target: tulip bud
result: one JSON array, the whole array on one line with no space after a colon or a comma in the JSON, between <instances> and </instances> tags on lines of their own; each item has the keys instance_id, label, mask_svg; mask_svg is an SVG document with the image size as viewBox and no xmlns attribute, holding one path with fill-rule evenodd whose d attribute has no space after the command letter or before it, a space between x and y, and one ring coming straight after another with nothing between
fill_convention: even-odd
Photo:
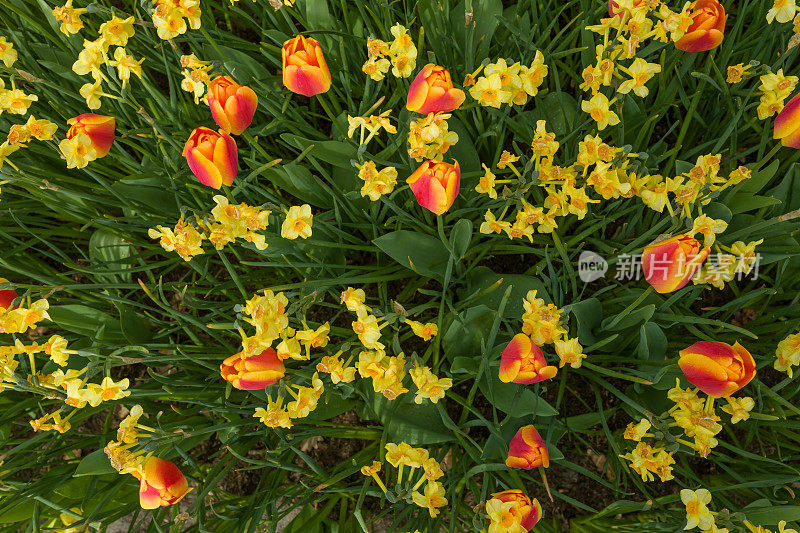
<instances>
[{"instance_id":1,"label":"tulip bud","mask_svg":"<svg viewBox=\"0 0 800 533\"><path fill-rule=\"evenodd\" d=\"M460 186L460 168L457 161L451 164L436 160L430 160L423 163L418 168L407 180L407 181L419 204L438 215L447 211L453 204L459 192Z\"/></svg>"},{"instance_id":2,"label":"tulip bud","mask_svg":"<svg viewBox=\"0 0 800 533\"><path fill-rule=\"evenodd\" d=\"M235 142L232 137L222 130L218 133L206 127L199 127L194 129L184 147L183 154L186 158L190 168L202 184L219 190L223 183L230 186L233 182L238 170L238 155Z\"/></svg>"},{"instance_id":3,"label":"tulip bud","mask_svg":"<svg viewBox=\"0 0 800 533\"><path fill-rule=\"evenodd\" d=\"M11 310L15 308L19 306L10 307L13 300L17 298L18 294L12 289L4 289L0 291L0 311L7 310ZM9 281L4 278L0 278L0 283L8 283Z\"/></svg>"},{"instance_id":4,"label":"tulip bud","mask_svg":"<svg viewBox=\"0 0 800 533\"><path fill-rule=\"evenodd\" d=\"M556 366L548 366L542 350L525 333L519 333L513 338L502 352L499 373L500 380L505 383L513 382L526 385L536 383L554 377L557 371Z\"/></svg>"},{"instance_id":5,"label":"tulip bud","mask_svg":"<svg viewBox=\"0 0 800 533\"><path fill-rule=\"evenodd\" d=\"M533 425L528 425L519 429L510 442L509 447L509 454L506 460L506 465L512 468L517 468L527 470L540 466L549 467L549 455L543 439Z\"/></svg>"},{"instance_id":6,"label":"tulip bud","mask_svg":"<svg viewBox=\"0 0 800 533\"><path fill-rule=\"evenodd\" d=\"M773 139L781 139L781 144L784 146L800 149L800 92L790 100L783 108L775 119Z\"/></svg>"},{"instance_id":7,"label":"tulip bud","mask_svg":"<svg viewBox=\"0 0 800 533\"><path fill-rule=\"evenodd\" d=\"M462 90L454 88L449 72L442 67L428 64L419 72L410 86L407 98L407 109L426 115L430 113L451 112L460 106L465 101L465 94Z\"/></svg>"},{"instance_id":8,"label":"tulip bud","mask_svg":"<svg viewBox=\"0 0 800 533\"><path fill-rule=\"evenodd\" d=\"M91 142L91 146L95 149L97 158L101 158L107 154L115 139L115 118L91 113L84 113L68 120L67 123L71 126L67 133L66 138L71 139L81 133L85 133L89 138Z\"/></svg>"},{"instance_id":9,"label":"tulip bud","mask_svg":"<svg viewBox=\"0 0 800 533\"><path fill-rule=\"evenodd\" d=\"M178 502L190 491L187 481L179 469L171 462L152 456L144 463L142 472L136 477L140 477L140 487L139 491L140 505L143 509L156 509L163 506L168 506Z\"/></svg>"},{"instance_id":10,"label":"tulip bud","mask_svg":"<svg viewBox=\"0 0 800 533\"><path fill-rule=\"evenodd\" d=\"M536 498L532 500L523 492L517 489L513 489L491 494L492 498L499 500L504 503L513 502L514 506L510 509L510 513L515 516L522 527L527 531L534 527L541 517L542 509L540 504Z\"/></svg>"},{"instance_id":11,"label":"tulip bud","mask_svg":"<svg viewBox=\"0 0 800 533\"><path fill-rule=\"evenodd\" d=\"M237 135L241 134L251 123L257 106L258 100L257 96L253 90L246 86L241 86L228 76L217 76L209 85L207 99L213 119L221 129L230 134Z\"/></svg>"},{"instance_id":12,"label":"tulip bud","mask_svg":"<svg viewBox=\"0 0 800 533\"><path fill-rule=\"evenodd\" d=\"M726 14L723 6L716 0L695 0L690 7L690 11L693 22L682 37L675 42L675 48L687 52L699 52L711 50L721 44L724 37Z\"/></svg>"},{"instance_id":13,"label":"tulip bud","mask_svg":"<svg viewBox=\"0 0 800 533\"><path fill-rule=\"evenodd\" d=\"M689 382L711 397L729 397L750 382L756 374L755 362L750 353L737 342L732 346L722 342L712 341L700 341L679 352L679 360L678 364Z\"/></svg>"},{"instance_id":14,"label":"tulip bud","mask_svg":"<svg viewBox=\"0 0 800 533\"><path fill-rule=\"evenodd\" d=\"M286 87L293 92L309 97L326 92L331 88L331 75L319 44L315 39L298 35L284 43L282 50L283 82Z\"/></svg>"},{"instance_id":15,"label":"tulip bud","mask_svg":"<svg viewBox=\"0 0 800 533\"><path fill-rule=\"evenodd\" d=\"M646 281L660 293L668 293L673 292L685 286L690 280L707 256L709 251L707 248L700 251L700 246L698 241L688 234L680 234L664 240L652 243L645 247L641 258L641 262Z\"/></svg>"},{"instance_id":16,"label":"tulip bud","mask_svg":"<svg viewBox=\"0 0 800 533\"><path fill-rule=\"evenodd\" d=\"M285 367L283 362L278 356L276 351L272 348L268 348L260 353L249 356L245 356L243 351L225 359L220 366L220 370L222 377L236 388L242 390L259 390L280 380L285 375Z\"/></svg>"}]
</instances>

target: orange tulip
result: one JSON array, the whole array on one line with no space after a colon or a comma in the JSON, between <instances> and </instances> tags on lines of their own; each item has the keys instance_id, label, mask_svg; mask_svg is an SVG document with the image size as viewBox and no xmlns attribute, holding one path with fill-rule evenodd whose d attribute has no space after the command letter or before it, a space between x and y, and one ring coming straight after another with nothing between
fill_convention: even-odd
<instances>
[{"instance_id":1,"label":"orange tulip","mask_svg":"<svg viewBox=\"0 0 800 533\"><path fill-rule=\"evenodd\" d=\"M499 373L500 380L505 383L533 384L554 377L557 371L556 366L549 366L541 349L525 333L519 333L513 338L502 352Z\"/></svg>"},{"instance_id":2,"label":"orange tulip","mask_svg":"<svg viewBox=\"0 0 800 533\"><path fill-rule=\"evenodd\" d=\"M221 130L217 132L205 127L199 127L194 129L184 147L183 154L186 158L190 168L201 183L218 190L223 183L228 186L232 184L238 171L238 155L235 142L231 136Z\"/></svg>"},{"instance_id":3,"label":"orange tulip","mask_svg":"<svg viewBox=\"0 0 800 533\"><path fill-rule=\"evenodd\" d=\"M246 86L241 86L228 76L217 76L209 85L207 99L213 119L221 129L230 134L237 135L241 134L251 123L257 106L258 100L257 96L253 90Z\"/></svg>"},{"instance_id":4,"label":"orange tulip","mask_svg":"<svg viewBox=\"0 0 800 533\"><path fill-rule=\"evenodd\" d=\"M723 342L713 341L700 341L679 352L679 365L688 381L710 396L715 397L729 397L750 382L756 374L755 362L751 354L737 342L732 346Z\"/></svg>"},{"instance_id":5,"label":"orange tulip","mask_svg":"<svg viewBox=\"0 0 800 533\"><path fill-rule=\"evenodd\" d=\"M259 390L280 380L285 375L285 367L283 362L278 356L276 351L272 348L268 348L260 353L246 357L242 351L227 358L221 363L220 370L222 377L236 388L242 390Z\"/></svg>"},{"instance_id":6,"label":"orange tulip","mask_svg":"<svg viewBox=\"0 0 800 533\"><path fill-rule=\"evenodd\" d=\"M420 205L438 215L447 211L453 204L459 192L460 186L460 168L457 161L451 164L436 160L429 160L424 163L406 180Z\"/></svg>"},{"instance_id":7,"label":"orange tulip","mask_svg":"<svg viewBox=\"0 0 800 533\"><path fill-rule=\"evenodd\" d=\"M85 133L89 137L92 146L95 150L97 159L105 156L109 151L115 139L115 118L91 113L85 113L70 119L66 122L71 126L67 133L66 138L70 139L81 133Z\"/></svg>"},{"instance_id":8,"label":"orange tulip","mask_svg":"<svg viewBox=\"0 0 800 533\"><path fill-rule=\"evenodd\" d=\"M510 512L517 520L523 528L527 531L534 527L539 520L542 514L542 509L540 504L536 498L532 500L523 492L517 489L513 489L491 494L492 498L499 500L504 503L512 502L515 504L511 507Z\"/></svg>"},{"instance_id":9,"label":"orange tulip","mask_svg":"<svg viewBox=\"0 0 800 533\"><path fill-rule=\"evenodd\" d=\"M723 6L716 0L695 0L690 7L690 11L693 22L682 37L674 43L677 49L688 52L699 52L711 50L721 44L724 37L726 14Z\"/></svg>"},{"instance_id":10,"label":"orange tulip","mask_svg":"<svg viewBox=\"0 0 800 533\"><path fill-rule=\"evenodd\" d=\"M709 249L700 250L699 242L693 237L687 234L681 234L659 242L655 242L645 247L641 258L641 262L646 281L660 293L670 293L683 287L687 284L708 255Z\"/></svg>"},{"instance_id":11,"label":"orange tulip","mask_svg":"<svg viewBox=\"0 0 800 533\"><path fill-rule=\"evenodd\" d=\"M283 83L291 91L308 97L327 92L331 85L331 75L319 44L315 39L298 35L284 43L282 50Z\"/></svg>"},{"instance_id":12,"label":"orange tulip","mask_svg":"<svg viewBox=\"0 0 800 533\"><path fill-rule=\"evenodd\" d=\"M407 99L407 109L426 115L430 113L449 112L459 107L465 101L465 94L462 90L454 88L449 72L442 67L428 64L419 72L409 88Z\"/></svg>"},{"instance_id":13,"label":"orange tulip","mask_svg":"<svg viewBox=\"0 0 800 533\"><path fill-rule=\"evenodd\" d=\"M509 447L509 454L505 463L508 467L528 470L540 466L549 467L549 455L544 440L533 425L528 425L519 429L510 442Z\"/></svg>"},{"instance_id":14,"label":"orange tulip","mask_svg":"<svg viewBox=\"0 0 800 533\"><path fill-rule=\"evenodd\" d=\"M140 506L144 509L155 509L159 507L171 505L181 500L190 490L186 479L179 469L171 462L152 456L144 462L142 473L134 474L140 481L139 495L140 499Z\"/></svg>"},{"instance_id":15,"label":"orange tulip","mask_svg":"<svg viewBox=\"0 0 800 533\"><path fill-rule=\"evenodd\" d=\"M781 140L781 144L785 146L800 149L800 92L788 102L777 116L775 120L773 138Z\"/></svg>"},{"instance_id":16,"label":"orange tulip","mask_svg":"<svg viewBox=\"0 0 800 533\"><path fill-rule=\"evenodd\" d=\"M17 298L18 294L12 289L4 289L0 291L0 311L7 310L11 310L14 308L19 307L17 306L11 307L12 302ZM8 283L8 280L4 278L0 278L0 283Z\"/></svg>"}]
</instances>

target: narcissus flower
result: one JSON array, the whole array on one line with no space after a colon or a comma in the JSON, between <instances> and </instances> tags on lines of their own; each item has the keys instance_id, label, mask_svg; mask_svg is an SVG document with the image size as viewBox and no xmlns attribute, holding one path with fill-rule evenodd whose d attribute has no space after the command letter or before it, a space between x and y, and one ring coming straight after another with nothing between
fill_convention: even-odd
<instances>
[{"instance_id":1,"label":"narcissus flower","mask_svg":"<svg viewBox=\"0 0 800 533\"><path fill-rule=\"evenodd\" d=\"M220 128L230 134L239 135L249 126L253 118L258 102L257 96L253 90L246 86L241 86L228 76L217 76L209 85L206 99L209 106L214 120Z\"/></svg>"},{"instance_id":2,"label":"narcissus flower","mask_svg":"<svg viewBox=\"0 0 800 533\"><path fill-rule=\"evenodd\" d=\"M751 354L737 342L732 346L723 342L713 341L700 341L680 351L678 364L689 382L708 395L714 397L728 397L749 383L756 374L755 362Z\"/></svg>"},{"instance_id":3,"label":"narcissus flower","mask_svg":"<svg viewBox=\"0 0 800 533\"><path fill-rule=\"evenodd\" d=\"M781 144L784 146L800 149L800 92L788 102L778 114L775 120L774 126L773 139L781 139Z\"/></svg>"},{"instance_id":4,"label":"narcissus flower","mask_svg":"<svg viewBox=\"0 0 800 533\"><path fill-rule=\"evenodd\" d=\"M700 250L699 242L688 234L681 234L646 246L642 255L641 262L646 281L660 293L669 293L684 287L691 279L708 254L708 249Z\"/></svg>"},{"instance_id":5,"label":"narcissus flower","mask_svg":"<svg viewBox=\"0 0 800 533\"><path fill-rule=\"evenodd\" d=\"M238 154L236 144L232 137L223 131L217 132L205 127L198 127L193 130L184 147L183 154L186 158L190 168L202 184L219 190L223 184L231 186L238 171Z\"/></svg>"},{"instance_id":6,"label":"narcissus flower","mask_svg":"<svg viewBox=\"0 0 800 533\"><path fill-rule=\"evenodd\" d=\"M724 37L726 14L723 6L716 0L695 0L690 7L691 16L693 21L682 37L675 42L676 48L686 52L699 52L711 50L721 44Z\"/></svg>"},{"instance_id":7,"label":"narcissus flower","mask_svg":"<svg viewBox=\"0 0 800 533\"><path fill-rule=\"evenodd\" d=\"M505 533L512 530L515 526L521 527L523 531L529 531L540 519L542 512L541 506L536 498L532 500L523 492L517 489L513 489L491 494L492 498L486 502L486 510L490 520L489 533Z\"/></svg>"},{"instance_id":8,"label":"narcissus flower","mask_svg":"<svg viewBox=\"0 0 800 533\"><path fill-rule=\"evenodd\" d=\"M331 75L319 44L315 39L298 35L284 43L282 50L283 80L284 85L291 91L308 97L327 92L331 85Z\"/></svg>"},{"instance_id":9,"label":"narcissus flower","mask_svg":"<svg viewBox=\"0 0 800 533\"><path fill-rule=\"evenodd\" d=\"M241 352L226 358L219 367L222 377L236 388L242 390L259 390L278 381L284 376L285 368L283 361L279 358L276 351L272 348L268 348L257 354L246 356Z\"/></svg>"},{"instance_id":10,"label":"narcissus flower","mask_svg":"<svg viewBox=\"0 0 800 533\"><path fill-rule=\"evenodd\" d=\"M425 162L406 180L419 203L423 207L438 215L443 214L452 206L459 192L460 186L460 168L457 160L452 164L433 159Z\"/></svg>"},{"instance_id":11,"label":"narcissus flower","mask_svg":"<svg viewBox=\"0 0 800 533\"><path fill-rule=\"evenodd\" d=\"M0 292L0 311L12 309L11 304L13 300L17 298L18 294L12 289L2 289ZM0 283L8 283L9 281L4 278L0 278ZM14 306L15 308L19 306Z\"/></svg>"},{"instance_id":12,"label":"narcissus flower","mask_svg":"<svg viewBox=\"0 0 800 533\"><path fill-rule=\"evenodd\" d=\"M59 144L59 148L67 162L67 168L83 168L87 166L89 162L97 158L97 154L96 149L92 146L91 140L86 133L77 133L74 137L63 139Z\"/></svg>"},{"instance_id":13,"label":"narcissus flower","mask_svg":"<svg viewBox=\"0 0 800 533\"><path fill-rule=\"evenodd\" d=\"M703 530L709 530L714 524L714 517L711 511L707 508L707 504L711 502L711 493L706 489L702 488L695 491L688 489L682 489L680 493L681 499L686 508L687 522L685 529L691 529L698 527Z\"/></svg>"},{"instance_id":14,"label":"narcissus flower","mask_svg":"<svg viewBox=\"0 0 800 533\"><path fill-rule=\"evenodd\" d=\"M67 133L66 138L71 139L82 132L87 135L90 141L90 145L95 149L97 159L103 157L109 152L115 138L115 118L91 113L84 113L68 120L67 123L71 126Z\"/></svg>"},{"instance_id":15,"label":"narcissus flower","mask_svg":"<svg viewBox=\"0 0 800 533\"><path fill-rule=\"evenodd\" d=\"M313 216L309 203L301 206L294 206L290 207L285 220L281 228L281 237L288 239L295 239L298 237L305 239L311 236L312 232Z\"/></svg>"},{"instance_id":16,"label":"narcissus flower","mask_svg":"<svg viewBox=\"0 0 800 533\"><path fill-rule=\"evenodd\" d=\"M141 473L136 476L140 478L140 504L143 509L155 509L162 506L168 506L178 502L190 491L187 481L179 469L171 462L153 456L146 460Z\"/></svg>"},{"instance_id":17,"label":"narcissus flower","mask_svg":"<svg viewBox=\"0 0 800 533\"><path fill-rule=\"evenodd\" d=\"M505 463L509 467L527 470L542 466L546 468L549 466L549 455L544 440L533 425L528 425L519 429L510 442L509 447L509 453Z\"/></svg>"},{"instance_id":18,"label":"narcissus flower","mask_svg":"<svg viewBox=\"0 0 800 533\"><path fill-rule=\"evenodd\" d=\"M430 113L449 112L458 108L464 101L466 96L462 90L454 88L449 72L441 66L428 64L419 72L409 88L407 103L407 109L426 115Z\"/></svg>"},{"instance_id":19,"label":"narcissus flower","mask_svg":"<svg viewBox=\"0 0 800 533\"><path fill-rule=\"evenodd\" d=\"M525 333L519 333L513 338L502 352L499 373L500 380L505 383L533 384L555 376L557 372L556 366L549 366L541 349Z\"/></svg>"}]
</instances>

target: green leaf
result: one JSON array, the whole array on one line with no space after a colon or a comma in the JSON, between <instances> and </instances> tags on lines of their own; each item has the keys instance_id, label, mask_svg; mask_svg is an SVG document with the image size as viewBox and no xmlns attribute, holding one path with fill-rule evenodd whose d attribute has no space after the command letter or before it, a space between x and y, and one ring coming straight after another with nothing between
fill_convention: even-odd
<instances>
[{"instance_id":1,"label":"green leaf","mask_svg":"<svg viewBox=\"0 0 800 533\"><path fill-rule=\"evenodd\" d=\"M89 255L100 271L95 275L98 279L106 283L131 283L131 274L125 271L121 272L103 273L101 269L116 270L128 270L131 266L124 261L135 253L134 247L115 234L106 229L101 228L93 233L89 241Z\"/></svg>"},{"instance_id":2,"label":"green leaf","mask_svg":"<svg viewBox=\"0 0 800 533\"><path fill-rule=\"evenodd\" d=\"M403 395L395 400L388 400L382 395L373 391L372 408L384 426L390 440L396 442L404 441L414 446L449 441L455 439L452 431L446 427L436 406L428 400L424 400L422 404L418 405L413 402L414 394L410 392Z\"/></svg>"},{"instance_id":3,"label":"green leaf","mask_svg":"<svg viewBox=\"0 0 800 533\"><path fill-rule=\"evenodd\" d=\"M473 231L473 223L468 219L460 219L455 225L451 233L450 238L455 260L461 260L469 247Z\"/></svg>"},{"instance_id":4,"label":"green leaf","mask_svg":"<svg viewBox=\"0 0 800 533\"><path fill-rule=\"evenodd\" d=\"M74 477L83 476L92 476L116 473L116 470L112 467L104 450L100 449L93 452L84 457L78 465L74 474L73 475Z\"/></svg>"},{"instance_id":5,"label":"green leaf","mask_svg":"<svg viewBox=\"0 0 800 533\"><path fill-rule=\"evenodd\" d=\"M640 327L640 340L638 350L638 355L640 359L656 361L662 361L665 357L668 344L667 338L660 326L653 322L647 322Z\"/></svg>"},{"instance_id":6,"label":"green leaf","mask_svg":"<svg viewBox=\"0 0 800 533\"><path fill-rule=\"evenodd\" d=\"M344 142L328 140L324 141L311 140L289 133L284 133L281 138L302 151L312 147L308 154L320 160L330 164L336 167L343 168L355 173L355 170L350 161L357 159L357 150L349 144Z\"/></svg>"},{"instance_id":7,"label":"green leaf","mask_svg":"<svg viewBox=\"0 0 800 533\"><path fill-rule=\"evenodd\" d=\"M126 342L118 319L100 310L85 305L71 304L50 307L48 313L53 321L60 327L67 330L87 337L116 342Z\"/></svg>"},{"instance_id":8,"label":"green leaf","mask_svg":"<svg viewBox=\"0 0 800 533\"><path fill-rule=\"evenodd\" d=\"M457 354L462 355L480 355L482 346L488 338L490 329L496 313L484 305L471 307L457 315L447 329L442 339L442 344L446 354L451 355Z\"/></svg>"},{"instance_id":9,"label":"green leaf","mask_svg":"<svg viewBox=\"0 0 800 533\"><path fill-rule=\"evenodd\" d=\"M439 239L425 234L404 230L400 230L381 236L372 242L397 262L421 275L443 280L450 253Z\"/></svg>"},{"instance_id":10,"label":"green leaf","mask_svg":"<svg viewBox=\"0 0 800 533\"><path fill-rule=\"evenodd\" d=\"M505 316L521 316L524 311L522 302L529 290L537 290L537 297L544 299L546 303L552 303L543 283L537 278L519 274L497 274L487 267L480 266L472 270L469 276L466 291L462 291L462 298L478 293L479 295L473 303L477 303L485 305L491 309L498 309L503 295L509 286L513 286L505 312Z\"/></svg>"},{"instance_id":11,"label":"green leaf","mask_svg":"<svg viewBox=\"0 0 800 533\"><path fill-rule=\"evenodd\" d=\"M333 20L330 13L327 0L305 0L307 22L308 28L312 30L321 29L333 28Z\"/></svg>"},{"instance_id":12,"label":"green leaf","mask_svg":"<svg viewBox=\"0 0 800 533\"><path fill-rule=\"evenodd\" d=\"M318 207L329 208L333 205L331 199L320 186L320 180L312 175L310 171L307 167L292 163L288 163L280 167L273 167L265 170L263 174L268 179L277 187L284 190L302 201Z\"/></svg>"},{"instance_id":13,"label":"green leaf","mask_svg":"<svg viewBox=\"0 0 800 533\"><path fill-rule=\"evenodd\" d=\"M479 384L480 389L494 407L513 417L521 417L527 415L533 415L545 417L554 416L559 412L543 399L535 394L529 385L522 385L514 383L505 383L501 382L496 370L492 369L484 375ZM488 380L492 380L490 389Z\"/></svg>"},{"instance_id":14,"label":"green leaf","mask_svg":"<svg viewBox=\"0 0 800 533\"><path fill-rule=\"evenodd\" d=\"M589 298L571 305L570 310L575 317L577 325L577 329L580 342L585 346L593 345L598 341L593 331L600 326L603 318L603 312L602 305L597 298Z\"/></svg>"},{"instance_id":15,"label":"green leaf","mask_svg":"<svg viewBox=\"0 0 800 533\"><path fill-rule=\"evenodd\" d=\"M772 526L776 525L783 520L788 522L793 521L800 520L800 506L786 505L780 506L761 507L755 510L744 509L747 519L754 524Z\"/></svg>"}]
</instances>

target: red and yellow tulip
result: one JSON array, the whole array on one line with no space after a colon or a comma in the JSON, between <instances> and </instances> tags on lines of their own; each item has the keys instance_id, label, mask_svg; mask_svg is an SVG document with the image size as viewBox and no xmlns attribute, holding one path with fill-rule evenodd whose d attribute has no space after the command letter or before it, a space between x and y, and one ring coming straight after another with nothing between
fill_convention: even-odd
<instances>
[{"instance_id":1,"label":"red and yellow tulip","mask_svg":"<svg viewBox=\"0 0 800 533\"><path fill-rule=\"evenodd\" d=\"M427 160L406 180L420 205L438 215L447 211L453 204L459 192L460 186L460 168L457 161L451 164L436 160Z\"/></svg>"},{"instance_id":2,"label":"red and yellow tulip","mask_svg":"<svg viewBox=\"0 0 800 533\"><path fill-rule=\"evenodd\" d=\"M319 44L314 38L308 38L298 35L284 43L282 50L283 84L291 91L308 97L327 92L331 85L331 75Z\"/></svg>"},{"instance_id":3,"label":"red and yellow tulip","mask_svg":"<svg viewBox=\"0 0 800 533\"><path fill-rule=\"evenodd\" d=\"M775 120L773 138L781 140L781 144L784 146L800 149L800 92L790 100L783 108L777 116Z\"/></svg>"},{"instance_id":4,"label":"red and yellow tulip","mask_svg":"<svg viewBox=\"0 0 800 533\"><path fill-rule=\"evenodd\" d=\"M245 356L242 351L225 359L220 366L220 370L222 377L236 388L242 390L259 390L280 380L285 375L285 365L273 348L268 348L257 355Z\"/></svg>"},{"instance_id":5,"label":"red and yellow tulip","mask_svg":"<svg viewBox=\"0 0 800 533\"><path fill-rule=\"evenodd\" d=\"M542 466L546 468L549 466L549 455L544 440L533 425L528 425L519 429L510 442L509 447L509 453L505 463L508 467L523 469L527 470Z\"/></svg>"},{"instance_id":6,"label":"red and yellow tulip","mask_svg":"<svg viewBox=\"0 0 800 533\"><path fill-rule=\"evenodd\" d=\"M499 373L500 380L505 383L533 384L554 377L557 372L557 367L548 365L543 352L526 334L520 333L513 338L502 352Z\"/></svg>"},{"instance_id":7,"label":"red and yellow tulip","mask_svg":"<svg viewBox=\"0 0 800 533\"><path fill-rule=\"evenodd\" d=\"M449 112L458 108L465 101L465 93L461 90L454 87L449 73L444 67L428 64L419 72L409 88L407 99L407 109L426 115L430 113Z\"/></svg>"},{"instance_id":8,"label":"red and yellow tulip","mask_svg":"<svg viewBox=\"0 0 800 533\"><path fill-rule=\"evenodd\" d=\"M689 234L681 234L646 246L642 255L641 262L646 281L660 293L669 293L684 287L690 280L710 252L707 248L701 251L699 242Z\"/></svg>"},{"instance_id":9,"label":"red and yellow tulip","mask_svg":"<svg viewBox=\"0 0 800 533\"><path fill-rule=\"evenodd\" d=\"M677 49L687 52L699 52L711 50L721 44L724 37L726 14L723 6L716 0L695 0L690 7L691 16L693 21L683 36L674 43Z\"/></svg>"},{"instance_id":10,"label":"red and yellow tulip","mask_svg":"<svg viewBox=\"0 0 800 533\"><path fill-rule=\"evenodd\" d=\"M520 525L527 531L534 527L539 520L542 514L542 509L540 504L537 499L531 500L523 491L516 489L512 489L492 494L492 498L499 500L504 503L513 502L514 504L510 511Z\"/></svg>"},{"instance_id":11,"label":"red and yellow tulip","mask_svg":"<svg viewBox=\"0 0 800 533\"><path fill-rule=\"evenodd\" d=\"M729 397L750 382L756 374L755 362L751 354L737 342L732 346L726 343L715 341L700 341L679 352L679 360L678 364L689 382L711 397Z\"/></svg>"},{"instance_id":12,"label":"red and yellow tulip","mask_svg":"<svg viewBox=\"0 0 800 533\"><path fill-rule=\"evenodd\" d=\"M91 141L91 146L96 150L96 158L100 158L106 155L109 151L115 139L115 118L91 113L84 113L68 120L67 123L71 126L67 133L66 138L71 139L81 133L85 133Z\"/></svg>"},{"instance_id":13,"label":"red and yellow tulip","mask_svg":"<svg viewBox=\"0 0 800 533\"><path fill-rule=\"evenodd\" d=\"M181 500L190 490L186 479L176 465L168 461L152 456L145 461L141 473L134 472L135 476L140 479L140 487L139 491L140 505L143 509L155 509L159 507L171 505Z\"/></svg>"},{"instance_id":14,"label":"red and yellow tulip","mask_svg":"<svg viewBox=\"0 0 800 533\"><path fill-rule=\"evenodd\" d=\"M232 184L238 171L238 156L236 144L232 137L221 129L218 133L206 127L199 127L194 129L184 147L183 154L186 158L190 168L201 183L218 190L223 184L228 186Z\"/></svg>"},{"instance_id":15,"label":"red and yellow tulip","mask_svg":"<svg viewBox=\"0 0 800 533\"><path fill-rule=\"evenodd\" d=\"M5 310L12 310L11 305L14 299L16 299L18 295L13 289L4 289L0 291L0 311ZM4 278L0 278L0 283L8 283L8 280ZM15 308L19 306L14 306Z\"/></svg>"},{"instance_id":16,"label":"red and yellow tulip","mask_svg":"<svg viewBox=\"0 0 800 533\"><path fill-rule=\"evenodd\" d=\"M221 129L230 134L237 135L241 134L251 123L257 106L258 100L257 96L253 90L246 86L241 86L228 76L217 76L209 85L207 99L213 119Z\"/></svg>"}]
</instances>

